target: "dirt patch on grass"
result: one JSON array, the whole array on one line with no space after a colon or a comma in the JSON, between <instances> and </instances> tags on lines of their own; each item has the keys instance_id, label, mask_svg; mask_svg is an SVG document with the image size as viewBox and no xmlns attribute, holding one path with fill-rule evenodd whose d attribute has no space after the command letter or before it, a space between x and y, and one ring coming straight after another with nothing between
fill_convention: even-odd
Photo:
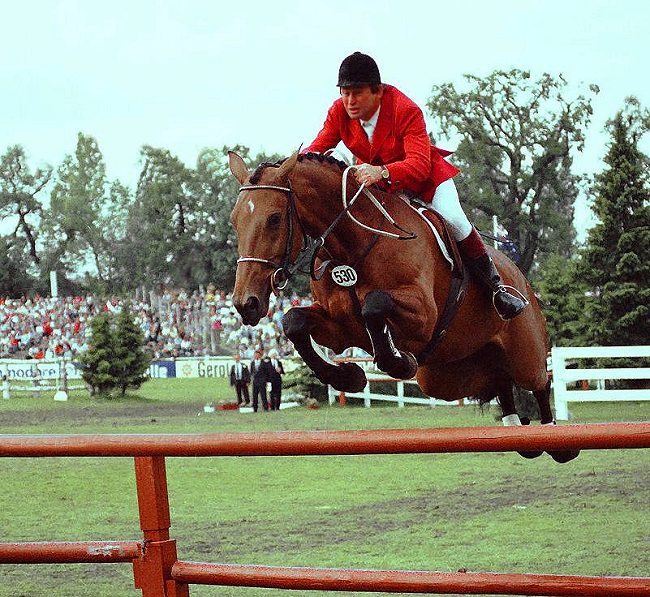
<instances>
[{"instance_id":1,"label":"dirt patch on grass","mask_svg":"<svg viewBox=\"0 0 650 597\"><path fill-rule=\"evenodd\" d=\"M525 509L579 496L579 507L587 506L597 495L615 498L620 505L639 506L639 494L650 488L650 471L644 471L641 476L624 471L603 471L596 474L591 473L578 475L568 482L556 483L551 479L541 484L539 479L526 476L504 478L501 484L488 488L474 483L462 485L452 492L433 488L416 496L393 499L345 509L330 510L326 513L312 512L292 512L290 517L281 520L259 519L244 516L240 520L224 522L210 522L195 530L192 536L178 537L179 543L193 553L237 561L241 553L251 553L262 557L279 552L292 553L349 543L378 542L382 534L424 526L432 528L433 536L444 536L446 528L511 508ZM618 477L612 483L614 472Z\"/></svg>"}]
</instances>

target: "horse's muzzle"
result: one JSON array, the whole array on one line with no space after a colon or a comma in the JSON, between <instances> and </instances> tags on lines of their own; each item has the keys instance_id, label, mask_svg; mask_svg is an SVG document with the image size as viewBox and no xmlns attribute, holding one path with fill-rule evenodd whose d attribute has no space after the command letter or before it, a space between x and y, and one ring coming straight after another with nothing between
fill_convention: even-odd
<instances>
[{"instance_id":1,"label":"horse's muzzle","mask_svg":"<svg viewBox=\"0 0 650 597\"><path fill-rule=\"evenodd\" d=\"M265 313L262 313L261 304L258 298L254 296L249 296L245 303L234 302L234 306L240 314L242 318L242 322L246 325L256 325Z\"/></svg>"}]
</instances>

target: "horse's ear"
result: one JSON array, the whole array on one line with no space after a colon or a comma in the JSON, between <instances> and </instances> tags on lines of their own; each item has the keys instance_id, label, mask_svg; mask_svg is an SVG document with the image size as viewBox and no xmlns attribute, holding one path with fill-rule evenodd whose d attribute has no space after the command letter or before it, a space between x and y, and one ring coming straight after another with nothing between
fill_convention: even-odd
<instances>
[{"instance_id":1,"label":"horse's ear","mask_svg":"<svg viewBox=\"0 0 650 597\"><path fill-rule=\"evenodd\" d=\"M296 165L298 159L300 148L289 157L285 160L279 168L277 174L277 179L282 180L287 180L290 173Z\"/></svg>"},{"instance_id":2,"label":"horse's ear","mask_svg":"<svg viewBox=\"0 0 650 597\"><path fill-rule=\"evenodd\" d=\"M228 151L229 165L230 169L232 173L238 181L242 184L247 180L250 174L245 164L243 159L236 153L232 151Z\"/></svg>"}]
</instances>

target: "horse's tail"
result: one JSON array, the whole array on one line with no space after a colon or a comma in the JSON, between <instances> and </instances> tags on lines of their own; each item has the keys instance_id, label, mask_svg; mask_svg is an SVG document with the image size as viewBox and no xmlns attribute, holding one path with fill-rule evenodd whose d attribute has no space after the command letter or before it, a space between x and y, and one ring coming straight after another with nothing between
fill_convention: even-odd
<instances>
[{"instance_id":1,"label":"horse's tail","mask_svg":"<svg viewBox=\"0 0 650 597\"><path fill-rule=\"evenodd\" d=\"M481 410L483 410L486 404L488 404L499 396L495 389L487 389L482 391L471 397L477 401Z\"/></svg>"}]
</instances>

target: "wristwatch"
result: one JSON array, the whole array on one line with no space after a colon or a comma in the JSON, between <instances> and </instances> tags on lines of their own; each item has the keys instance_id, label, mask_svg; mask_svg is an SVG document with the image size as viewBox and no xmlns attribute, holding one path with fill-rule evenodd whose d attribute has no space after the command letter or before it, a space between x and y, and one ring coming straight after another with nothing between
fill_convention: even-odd
<instances>
[{"instance_id":1,"label":"wristwatch","mask_svg":"<svg viewBox=\"0 0 650 597\"><path fill-rule=\"evenodd\" d=\"M381 175L384 180L388 180L390 178L390 174L386 166L383 166L381 170Z\"/></svg>"}]
</instances>

